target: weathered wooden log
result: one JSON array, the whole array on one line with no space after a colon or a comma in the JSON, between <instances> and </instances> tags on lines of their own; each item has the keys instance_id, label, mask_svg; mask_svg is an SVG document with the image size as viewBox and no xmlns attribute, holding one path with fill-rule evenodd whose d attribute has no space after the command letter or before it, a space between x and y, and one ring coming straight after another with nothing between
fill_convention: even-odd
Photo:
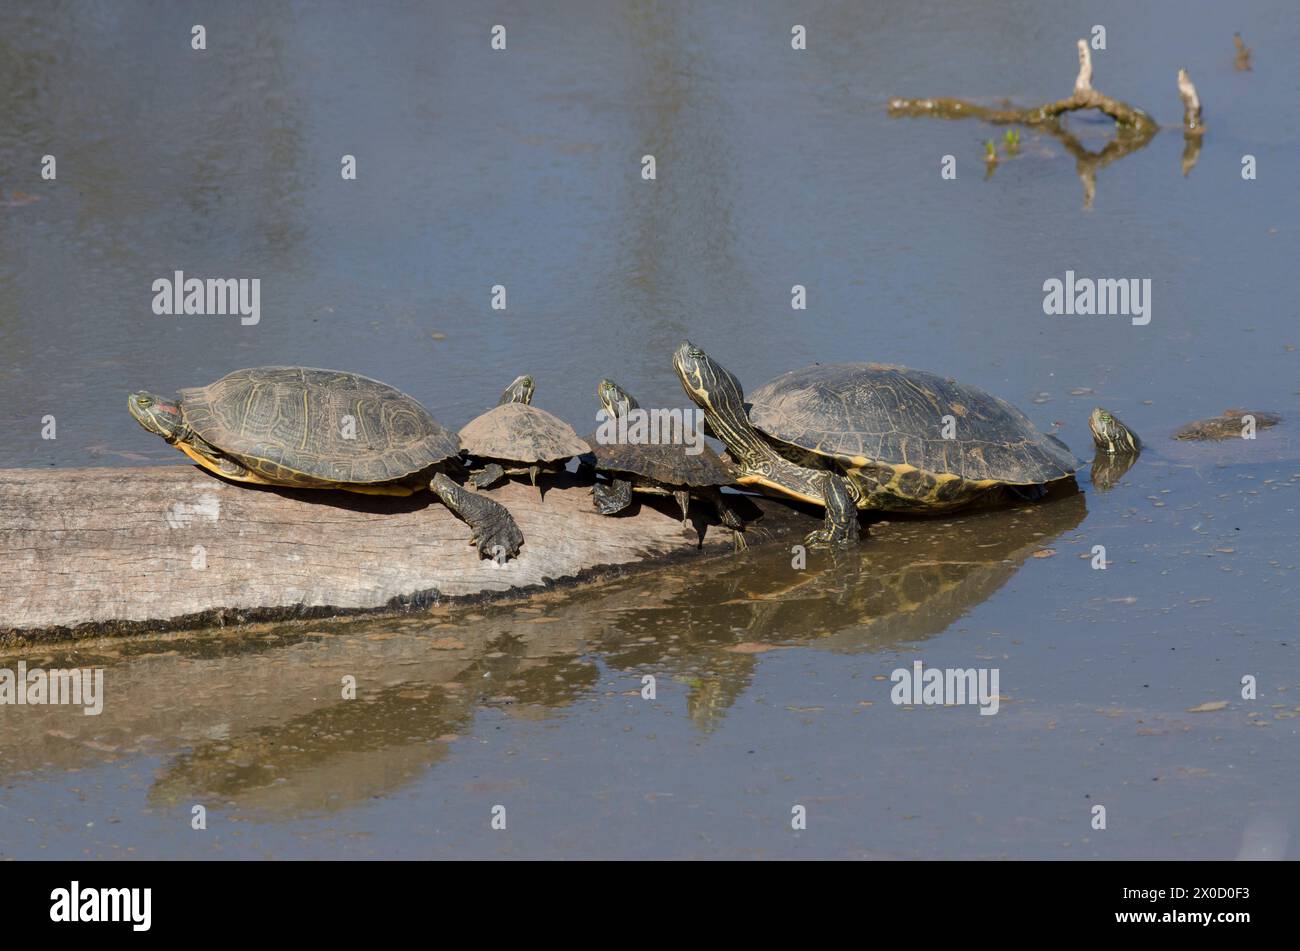
<instances>
[{"instance_id":1,"label":"weathered wooden log","mask_svg":"<svg viewBox=\"0 0 1300 951\"><path fill-rule=\"evenodd\" d=\"M709 505L696 505L685 527L672 501L640 500L629 515L605 518L593 510L588 486L567 476L541 495L531 485L511 481L487 493L510 509L526 538L520 556L503 564L481 559L468 541L469 529L427 492L404 498L334 492L260 488L231 484L188 466L120 469L0 470L0 643L173 629L224 623L418 608L453 599L485 598L540 589L556 581L596 577L640 563L735 550L735 535L717 524ZM816 514L775 500L739 497L751 524L744 537L750 545L778 538L796 539L820 521Z\"/></svg>"}]
</instances>

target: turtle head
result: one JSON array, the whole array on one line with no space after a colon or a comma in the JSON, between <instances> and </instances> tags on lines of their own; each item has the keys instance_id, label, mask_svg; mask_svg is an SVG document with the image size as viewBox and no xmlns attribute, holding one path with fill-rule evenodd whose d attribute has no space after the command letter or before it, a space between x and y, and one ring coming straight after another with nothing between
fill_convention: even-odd
<instances>
[{"instance_id":1,"label":"turtle head","mask_svg":"<svg viewBox=\"0 0 1300 951\"><path fill-rule=\"evenodd\" d=\"M530 406L535 390L535 385L532 377L528 375L520 375L502 393L498 405L505 405L511 403L521 403Z\"/></svg>"},{"instance_id":2,"label":"turtle head","mask_svg":"<svg viewBox=\"0 0 1300 951\"><path fill-rule=\"evenodd\" d=\"M675 370L688 396L703 410L708 433L719 439L726 445L733 462L743 469L769 467L779 461L765 437L754 428L749 419L743 390L737 378L693 344L686 340L674 353L673 362Z\"/></svg>"},{"instance_id":3,"label":"turtle head","mask_svg":"<svg viewBox=\"0 0 1300 951\"><path fill-rule=\"evenodd\" d=\"M704 351L686 340L674 353L673 362L677 374L688 396L708 414L744 417L743 391L739 382L731 373L711 359Z\"/></svg>"},{"instance_id":4,"label":"turtle head","mask_svg":"<svg viewBox=\"0 0 1300 951\"><path fill-rule=\"evenodd\" d=\"M142 391L128 395L128 407L131 414L142 427L172 443L176 442L184 433L186 428L178 405L173 400L167 400L150 393Z\"/></svg>"},{"instance_id":5,"label":"turtle head","mask_svg":"<svg viewBox=\"0 0 1300 951\"><path fill-rule=\"evenodd\" d=\"M620 386L609 378L601 380L597 388L597 395L608 418L615 418L624 416L630 410L639 408L638 402Z\"/></svg>"},{"instance_id":6,"label":"turtle head","mask_svg":"<svg viewBox=\"0 0 1300 951\"><path fill-rule=\"evenodd\" d=\"M1097 407L1092 412L1089 419L1089 425L1097 450L1110 455L1138 453L1141 449L1141 441L1133 431L1115 416L1101 407Z\"/></svg>"}]
</instances>

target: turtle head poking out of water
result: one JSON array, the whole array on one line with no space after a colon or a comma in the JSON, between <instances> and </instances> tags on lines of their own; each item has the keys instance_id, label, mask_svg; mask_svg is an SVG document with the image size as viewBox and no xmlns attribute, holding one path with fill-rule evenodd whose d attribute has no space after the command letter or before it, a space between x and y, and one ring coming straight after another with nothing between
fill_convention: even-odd
<instances>
[{"instance_id":1,"label":"turtle head poking out of water","mask_svg":"<svg viewBox=\"0 0 1300 951\"><path fill-rule=\"evenodd\" d=\"M1115 486L1136 462L1142 448L1141 440L1133 430L1104 408L1095 407L1089 418L1089 426L1096 449L1096 454L1092 465L1091 480L1095 488L1101 491L1107 491Z\"/></svg>"},{"instance_id":2,"label":"turtle head poking out of water","mask_svg":"<svg viewBox=\"0 0 1300 951\"><path fill-rule=\"evenodd\" d=\"M1135 454L1141 451L1142 445L1138 436L1117 417L1100 407L1096 407L1092 412L1089 419L1089 425L1097 451L1112 455L1122 455Z\"/></svg>"}]
</instances>

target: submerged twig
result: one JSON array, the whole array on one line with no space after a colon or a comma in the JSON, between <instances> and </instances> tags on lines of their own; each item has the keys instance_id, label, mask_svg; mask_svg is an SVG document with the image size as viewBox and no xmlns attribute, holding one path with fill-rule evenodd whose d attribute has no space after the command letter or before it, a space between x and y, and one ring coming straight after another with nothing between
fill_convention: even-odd
<instances>
[{"instance_id":1,"label":"submerged twig","mask_svg":"<svg viewBox=\"0 0 1300 951\"><path fill-rule=\"evenodd\" d=\"M1179 94L1184 106L1184 132L1189 133L1200 134L1204 132L1201 114L1201 104L1195 87L1185 69L1180 69L1178 73L1177 82Z\"/></svg>"},{"instance_id":2,"label":"submerged twig","mask_svg":"<svg viewBox=\"0 0 1300 951\"><path fill-rule=\"evenodd\" d=\"M1177 81L1179 94L1184 106L1184 148L1181 159L1182 174L1187 177L1199 159L1204 132L1199 95L1186 70L1179 69Z\"/></svg>"},{"instance_id":3,"label":"submerged twig","mask_svg":"<svg viewBox=\"0 0 1300 951\"><path fill-rule=\"evenodd\" d=\"M1236 69L1240 71L1247 71L1252 70L1251 55L1251 50L1246 47L1240 33L1234 33L1234 44L1236 48L1235 65Z\"/></svg>"}]
</instances>

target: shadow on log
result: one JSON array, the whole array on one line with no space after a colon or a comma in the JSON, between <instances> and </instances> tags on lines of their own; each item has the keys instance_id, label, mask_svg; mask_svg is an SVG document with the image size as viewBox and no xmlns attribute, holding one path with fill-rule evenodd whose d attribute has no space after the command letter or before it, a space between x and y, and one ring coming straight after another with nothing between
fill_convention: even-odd
<instances>
[{"instance_id":1,"label":"shadow on log","mask_svg":"<svg viewBox=\"0 0 1300 951\"><path fill-rule=\"evenodd\" d=\"M134 633L238 622L412 609L452 600L472 600L537 591L556 582L591 579L646 563L734 551L734 533L705 518L708 506L693 507L691 522L684 527L675 508L642 501L624 517L602 517L593 510L588 487L570 477L557 481L541 499L535 488L513 480L486 493L509 508L526 537L520 556L503 564L479 558L458 518L424 494L406 498L239 486L185 466L122 469L0 470L0 643ZM750 546L780 538L798 540L821 521L820 514L776 500L739 496L749 525L744 537Z\"/></svg>"}]
</instances>

